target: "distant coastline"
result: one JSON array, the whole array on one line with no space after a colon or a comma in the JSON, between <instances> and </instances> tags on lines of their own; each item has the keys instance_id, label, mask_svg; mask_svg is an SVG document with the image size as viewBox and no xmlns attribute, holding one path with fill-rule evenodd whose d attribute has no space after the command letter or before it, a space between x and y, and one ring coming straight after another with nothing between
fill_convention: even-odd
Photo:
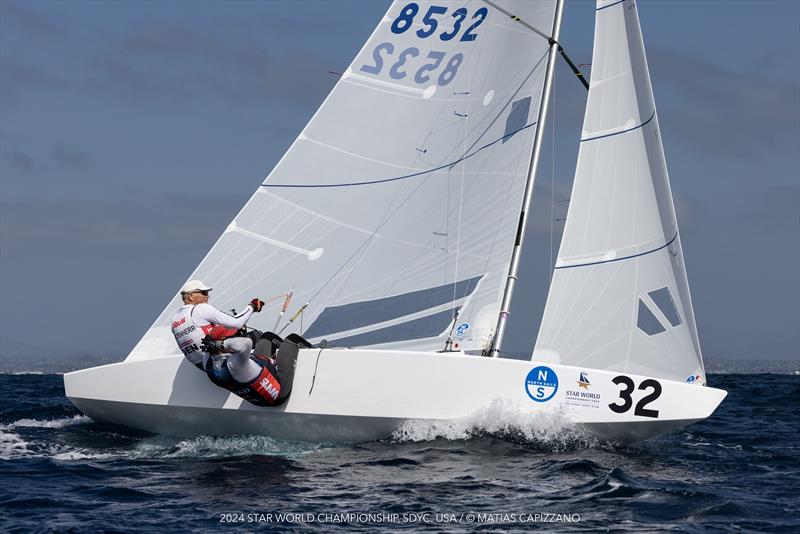
<instances>
[{"instance_id":1,"label":"distant coastline","mask_svg":"<svg viewBox=\"0 0 800 534\"><path fill-rule=\"evenodd\" d=\"M123 361L124 356L89 354L77 354L69 356L10 356L3 353L0 357L0 374L61 374L81 369Z\"/></svg>"},{"instance_id":2,"label":"distant coastline","mask_svg":"<svg viewBox=\"0 0 800 534\"><path fill-rule=\"evenodd\" d=\"M7 354L0 354L0 374L60 374L86 368L123 361L125 356L102 354L91 354L85 353L68 356L11 356ZM791 375L800 374L800 358L788 359L770 360L736 359L708 359L705 363L706 373L711 374L787 374ZM512 355L516 359L527 359L522 355Z\"/></svg>"},{"instance_id":3,"label":"distant coastline","mask_svg":"<svg viewBox=\"0 0 800 534\"><path fill-rule=\"evenodd\" d=\"M732 359L728 360L714 359L704 361L707 374L787 374L791 375L800 374L800 358L793 359L767 360L740 359Z\"/></svg>"}]
</instances>

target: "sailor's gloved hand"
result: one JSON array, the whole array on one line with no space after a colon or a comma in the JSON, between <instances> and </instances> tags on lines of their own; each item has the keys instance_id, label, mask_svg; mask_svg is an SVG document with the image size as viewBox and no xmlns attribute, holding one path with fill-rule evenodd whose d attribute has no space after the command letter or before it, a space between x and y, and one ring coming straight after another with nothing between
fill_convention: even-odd
<instances>
[{"instance_id":1,"label":"sailor's gloved hand","mask_svg":"<svg viewBox=\"0 0 800 534\"><path fill-rule=\"evenodd\" d=\"M224 340L213 340L210 336L206 336L203 340L200 348L205 352L212 354L218 354L224 352L224 345L223 347Z\"/></svg>"},{"instance_id":2,"label":"sailor's gloved hand","mask_svg":"<svg viewBox=\"0 0 800 534\"><path fill-rule=\"evenodd\" d=\"M265 303L257 298L255 298L250 302L250 306L253 308L254 312L260 312L262 309Z\"/></svg>"}]
</instances>

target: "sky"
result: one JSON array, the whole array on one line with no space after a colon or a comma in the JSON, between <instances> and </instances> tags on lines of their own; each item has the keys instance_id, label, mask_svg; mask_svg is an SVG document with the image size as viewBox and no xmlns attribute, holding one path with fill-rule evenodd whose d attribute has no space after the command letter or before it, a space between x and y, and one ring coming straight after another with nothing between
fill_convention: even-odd
<instances>
[{"instance_id":1,"label":"sky","mask_svg":"<svg viewBox=\"0 0 800 534\"><path fill-rule=\"evenodd\" d=\"M344 69L360 49L389 5L386 1L148 2L1 2L0 13L0 352L38 350L54 355L87 352L126 355L313 115ZM639 9L702 347L706 359L800 359L800 1L684 1L642 0ZM531 352L543 309L550 272L566 210L557 200L569 198L586 93L561 61L556 72L554 106L539 174L520 279L504 350L525 355ZM577 64L591 62L594 3L577 0L566 3L561 42Z\"/></svg>"}]
</instances>

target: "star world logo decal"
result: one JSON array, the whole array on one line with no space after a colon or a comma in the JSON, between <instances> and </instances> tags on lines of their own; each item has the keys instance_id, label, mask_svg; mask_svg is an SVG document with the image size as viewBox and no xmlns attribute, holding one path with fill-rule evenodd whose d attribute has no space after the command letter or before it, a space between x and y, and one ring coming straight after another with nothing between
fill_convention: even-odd
<instances>
[{"instance_id":1,"label":"star world logo decal","mask_svg":"<svg viewBox=\"0 0 800 534\"><path fill-rule=\"evenodd\" d=\"M567 389L565 392L565 404L576 407L597 409L600 405L600 393L590 391L591 382L589 378L588 372L580 371L576 382L578 387L574 389Z\"/></svg>"},{"instance_id":2,"label":"star world logo decal","mask_svg":"<svg viewBox=\"0 0 800 534\"><path fill-rule=\"evenodd\" d=\"M577 383L579 387L587 390L589 389L590 383L587 373L582 371L579 375L579 379L578 379Z\"/></svg>"}]
</instances>

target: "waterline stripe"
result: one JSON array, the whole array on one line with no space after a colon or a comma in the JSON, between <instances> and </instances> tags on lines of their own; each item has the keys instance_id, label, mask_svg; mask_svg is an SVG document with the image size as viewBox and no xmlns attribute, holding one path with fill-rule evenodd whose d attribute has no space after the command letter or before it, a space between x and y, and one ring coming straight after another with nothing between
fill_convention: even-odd
<instances>
[{"instance_id":1,"label":"waterline stripe","mask_svg":"<svg viewBox=\"0 0 800 534\"><path fill-rule=\"evenodd\" d=\"M624 257L581 264L561 266L562 267L557 266L553 269L564 269L588 266L610 263L630 259L654 253L667 247L673 243L678 236L677 232L674 237L668 242L666 244L654 249L633 255Z\"/></svg>"}]
</instances>

